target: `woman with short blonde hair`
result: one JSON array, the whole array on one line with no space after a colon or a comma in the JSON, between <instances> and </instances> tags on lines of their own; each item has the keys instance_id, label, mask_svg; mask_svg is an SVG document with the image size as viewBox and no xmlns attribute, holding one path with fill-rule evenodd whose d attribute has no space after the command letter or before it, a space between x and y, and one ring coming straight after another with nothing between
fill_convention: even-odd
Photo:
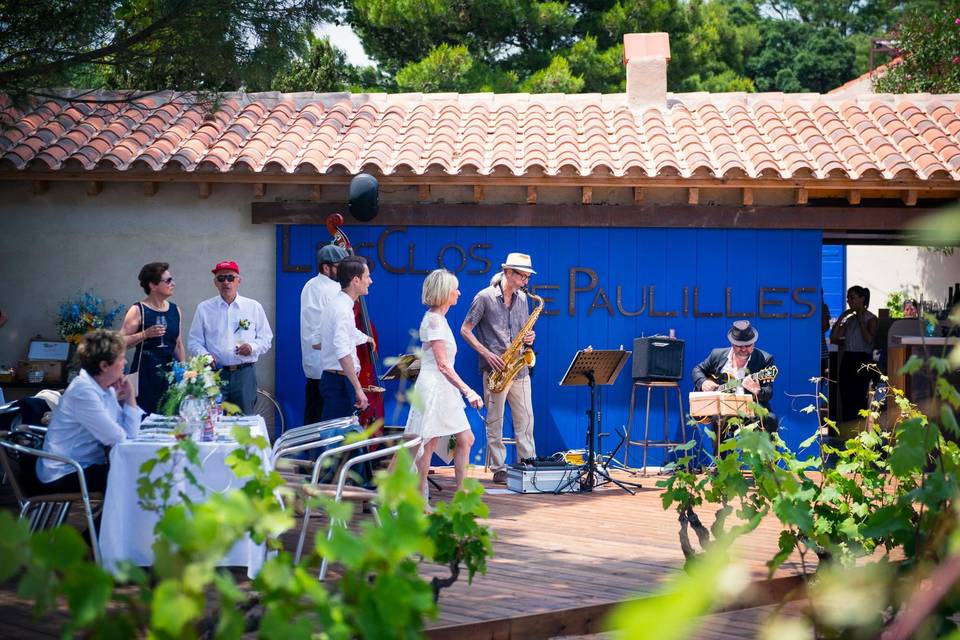
<instances>
[{"instance_id":1,"label":"woman with short blonde hair","mask_svg":"<svg viewBox=\"0 0 960 640\"><path fill-rule=\"evenodd\" d=\"M124 375L126 343L124 337L113 331L98 329L84 335L77 349L77 355L81 368L80 374L71 382L53 413L43 445L44 451L76 460L82 468L89 492L101 492L105 490L108 470L105 448L137 435L143 411L137 407L132 387ZM78 475L72 465L41 457L37 463L37 476L46 493L74 493L80 490Z\"/></svg>"},{"instance_id":2,"label":"woman with short blonde hair","mask_svg":"<svg viewBox=\"0 0 960 640\"><path fill-rule=\"evenodd\" d=\"M428 308L422 319L419 332L422 347L420 371L412 396L414 400L407 422L407 433L422 435L423 443L416 462L424 495L429 498L427 479L432 456L435 451L449 462L449 442L452 437L455 441L453 457L458 490L465 476L470 451L474 438L464 410L467 403L478 409L483 407L482 398L465 383L455 371L454 364L457 348L453 333L445 317L450 307L456 304L460 296L457 277L446 269L436 269L425 278L422 290L422 301Z\"/></svg>"}]
</instances>

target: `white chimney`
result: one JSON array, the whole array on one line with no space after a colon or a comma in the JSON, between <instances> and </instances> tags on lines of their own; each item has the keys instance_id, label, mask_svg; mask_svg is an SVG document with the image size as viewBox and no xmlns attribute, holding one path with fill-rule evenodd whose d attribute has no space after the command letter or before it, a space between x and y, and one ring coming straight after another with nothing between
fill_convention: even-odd
<instances>
[{"instance_id":1,"label":"white chimney","mask_svg":"<svg viewBox=\"0 0 960 640\"><path fill-rule=\"evenodd\" d=\"M669 34L664 32L624 34L624 62L626 66L626 89L628 105L634 108L650 106L665 106L667 87L667 63L670 59Z\"/></svg>"}]
</instances>

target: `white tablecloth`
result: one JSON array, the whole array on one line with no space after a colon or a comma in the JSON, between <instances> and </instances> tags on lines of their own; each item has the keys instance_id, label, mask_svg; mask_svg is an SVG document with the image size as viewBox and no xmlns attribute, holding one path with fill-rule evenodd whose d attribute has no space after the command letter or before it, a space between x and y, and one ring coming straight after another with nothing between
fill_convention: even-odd
<instances>
[{"instance_id":1,"label":"white tablecloth","mask_svg":"<svg viewBox=\"0 0 960 640\"><path fill-rule=\"evenodd\" d=\"M153 565L154 528L158 518L155 513L143 511L138 504L137 485L140 466L155 455L160 448L170 446L173 442L169 439L128 441L114 446L110 454L110 468L105 496L99 538L104 567L112 571L120 561L128 560L140 566ZM203 469L194 471L200 484L207 489L207 495L240 488L243 484L225 464L226 456L238 446L235 442L198 442ZM247 537L235 545L218 564L222 566L247 566L249 577L254 578L265 560L265 545L257 545ZM252 434L267 436L263 418L256 417L257 422L251 429ZM184 483L182 489L193 499L201 499L198 490ZM268 452L263 455L265 469L269 468Z\"/></svg>"}]
</instances>

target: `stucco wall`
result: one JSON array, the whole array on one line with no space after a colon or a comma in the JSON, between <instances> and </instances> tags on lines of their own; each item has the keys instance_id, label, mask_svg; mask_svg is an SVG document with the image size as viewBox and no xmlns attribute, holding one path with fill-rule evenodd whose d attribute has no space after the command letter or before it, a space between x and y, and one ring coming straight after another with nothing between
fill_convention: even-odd
<instances>
[{"instance_id":1,"label":"stucco wall","mask_svg":"<svg viewBox=\"0 0 960 640\"><path fill-rule=\"evenodd\" d=\"M949 287L960 280L960 250L955 250L952 256L921 247L907 246L866 246L848 246L847 251L847 286L858 285L869 287L871 294L870 308L875 311L883 306L889 292L903 290L912 296L943 302L947 296Z\"/></svg>"},{"instance_id":2,"label":"stucco wall","mask_svg":"<svg viewBox=\"0 0 960 640\"><path fill-rule=\"evenodd\" d=\"M242 273L241 294L261 301L271 322L274 318L276 261L274 225L253 225L250 221L251 188L247 186L217 186L209 198L200 199L196 185L161 185L157 195L144 197L142 184L106 183L99 196L87 196L83 183L51 183L46 193L33 196L30 183L1 183L0 188L0 306L11 319L0 331L0 364L11 365L25 356L29 338L38 333L46 337L56 337L55 318L59 303L78 292L88 290L126 306L144 296L136 278L140 268L149 261L168 261L178 286L173 300L181 306L186 331L198 302L216 294L209 269L220 259L237 259ZM274 359L272 351L262 358L258 371L262 387L273 389Z\"/></svg>"}]
</instances>

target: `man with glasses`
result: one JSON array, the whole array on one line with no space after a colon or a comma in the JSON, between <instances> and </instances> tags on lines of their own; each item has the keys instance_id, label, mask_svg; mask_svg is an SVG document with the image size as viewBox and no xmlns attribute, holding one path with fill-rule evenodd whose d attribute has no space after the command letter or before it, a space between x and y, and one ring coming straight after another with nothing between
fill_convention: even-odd
<instances>
[{"instance_id":1,"label":"man with glasses","mask_svg":"<svg viewBox=\"0 0 960 640\"><path fill-rule=\"evenodd\" d=\"M760 333L746 320L739 320L733 323L727 335L730 346L714 349L704 361L695 366L692 372L694 391L714 391L726 380L734 379L741 381L737 393L748 392L754 396L757 403L770 412L760 423L767 432L775 432L778 428L778 419L770 409L770 402L773 393L772 381L761 383L748 376L774 365L774 359L772 355L755 347Z\"/></svg>"},{"instance_id":2,"label":"man with glasses","mask_svg":"<svg viewBox=\"0 0 960 640\"><path fill-rule=\"evenodd\" d=\"M492 394L487 385L490 372L504 369L505 364L501 356L512 342L529 317L528 299L524 290L534 272L529 254L510 253L489 286L476 294L461 328L461 336L480 355L479 364L483 377L484 403L487 407L486 422L487 447L495 484L506 484L506 451L503 441L503 424L505 404L510 406L519 460L536 457L533 429L534 422L529 372L524 366L502 393ZM536 333L531 330L524 339L525 344L532 345Z\"/></svg>"},{"instance_id":3,"label":"man with glasses","mask_svg":"<svg viewBox=\"0 0 960 640\"><path fill-rule=\"evenodd\" d=\"M333 244L325 244L317 250L318 274L309 280L302 289L300 301L300 326L302 365L306 379L304 424L311 424L321 420L323 403L319 388L320 379L323 372L323 366L321 362L320 345L315 343L320 330L320 324L323 310L327 308L330 300L340 292L341 288L337 280L337 264L347 256L347 252L342 248Z\"/></svg>"},{"instance_id":4,"label":"man with glasses","mask_svg":"<svg viewBox=\"0 0 960 640\"><path fill-rule=\"evenodd\" d=\"M207 354L213 357L215 367L220 370L221 380L227 383L223 392L223 400L237 404L245 415L253 414L257 390L255 365L259 356L270 349L273 336L268 320L260 303L252 299L237 295L241 279L238 264L233 261L221 261L213 268L214 284L220 295L201 302L197 307L188 336L188 348L192 355Z\"/></svg>"}]
</instances>

